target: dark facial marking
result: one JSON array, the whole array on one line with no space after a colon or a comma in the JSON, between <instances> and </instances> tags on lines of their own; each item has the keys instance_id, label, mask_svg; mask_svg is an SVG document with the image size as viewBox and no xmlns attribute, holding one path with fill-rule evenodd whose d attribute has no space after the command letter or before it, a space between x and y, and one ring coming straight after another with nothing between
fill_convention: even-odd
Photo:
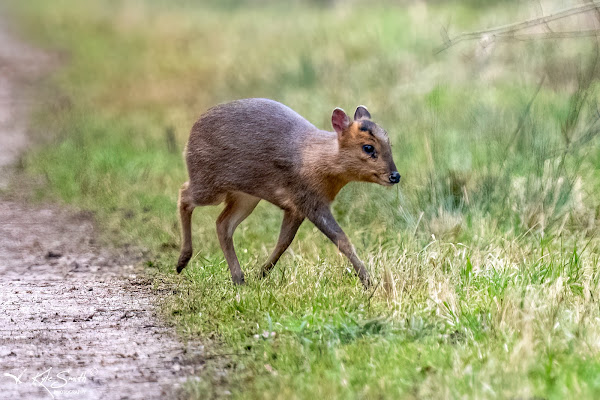
<instances>
[{"instance_id":1,"label":"dark facial marking","mask_svg":"<svg viewBox=\"0 0 600 400\"><path fill-rule=\"evenodd\" d=\"M358 128L362 131L365 131L371 133L369 134L373 135L373 130L375 129L375 125L373 122L369 121L362 121L360 127Z\"/></svg>"}]
</instances>

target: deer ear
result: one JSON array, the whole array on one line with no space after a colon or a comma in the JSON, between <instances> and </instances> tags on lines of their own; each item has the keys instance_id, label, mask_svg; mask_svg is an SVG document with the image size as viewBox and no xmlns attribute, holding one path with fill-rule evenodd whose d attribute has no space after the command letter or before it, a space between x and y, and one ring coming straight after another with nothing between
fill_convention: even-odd
<instances>
[{"instance_id":1,"label":"deer ear","mask_svg":"<svg viewBox=\"0 0 600 400\"><path fill-rule=\"evenodd\" d=\"M354 120L367 119L371 119L371 116L369 112L365 106L361 105L357 107L357 108L354 115Z\"/></svg>"},{"instance_id":2,"label":"deer ear","mask_svg":"<svg viewBox=\"0 0 600 400\"><path fill-rule=\"evenodd\" d=\"M334 129L339 135L350 126L351 122L347 114L340 108L335 108L332 114L332 125Z\"/></svg>"}]
</instances>

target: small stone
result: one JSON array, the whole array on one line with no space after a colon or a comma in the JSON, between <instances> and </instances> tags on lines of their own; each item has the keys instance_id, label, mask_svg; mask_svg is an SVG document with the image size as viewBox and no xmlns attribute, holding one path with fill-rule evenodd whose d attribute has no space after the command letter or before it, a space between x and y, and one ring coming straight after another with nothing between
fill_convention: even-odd
<instances>
[{"instance_id":1,"label":"small stone","mask_svg":"<svg viewBox=\"0 0 600 400\"><path fill-rule=\"evenodd\" d=\"M47 252L45 256L46 259L57 259L62 257L62 253L55 251L51 250Z\"/></svg>"}]
</instances>

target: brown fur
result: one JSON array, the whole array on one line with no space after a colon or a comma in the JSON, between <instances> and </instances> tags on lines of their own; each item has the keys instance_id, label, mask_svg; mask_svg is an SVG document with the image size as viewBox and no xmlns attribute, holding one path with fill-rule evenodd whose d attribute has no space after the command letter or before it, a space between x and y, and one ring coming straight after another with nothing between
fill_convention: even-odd
<instances>
[{"instance_id":1,"label":"brown fur","mask_svg":"<svg viewBox=\"0 0 600 400\"><path fill-rule=\"evenodd\" d=\"M391 173L397 174L387 134L376 124L370 121L370 115L364 106L357 108L353 122L340 108L333 111L332 120L335 132L319 130L291 109L275 101L264 99L247 99L212 107L193 126L185 153L190 180L181 187L178 203L183 235L181 253L177 267L178 273L185 267L192 255L191 232L191 214L196 206L215 204L225 201L226 206L217 221L217 234L235 283L242 284L244 279L233 245L233 233L238 224L248 216L260 200L264 199L282 208L284 213L280 236L275 249L263 267L262 276L266 275L290 244L303 220L308 218L348 257L366 288L370 283L368 274L350 242L331 214L329 206L341 189L350 181L368 181L391 186ZM377 156L373 157L365 152L363 145L372 145Z\"/></svg>"}]
</instances>

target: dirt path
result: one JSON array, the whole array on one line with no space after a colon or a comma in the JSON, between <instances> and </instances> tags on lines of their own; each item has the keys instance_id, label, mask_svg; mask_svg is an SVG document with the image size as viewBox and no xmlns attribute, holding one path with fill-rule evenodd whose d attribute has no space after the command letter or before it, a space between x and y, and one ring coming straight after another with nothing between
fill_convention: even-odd
<instances>
[{"instance_id":1,"label":"dirt path","mask_svg":"<svg viewBox=\"0 0 600 400\"><path fill-rule=\"evenodd\" d=\"M172 330L157 319L154 306L157 298L141 271L131 265L140 256L131 250L115 252L101 248L96 244L93 219L84 213L74 213L53 206L41 207L23 204L0 194L0 399L160 399L176 397L178 384L202 367L202 352L188 351L175 338ZM23 116L27 109L26 99L20 94L40 75L41 67L51 62L48 56L14 39L0 24L0 187L8 182L8 165L13 164L28 144Z\"/></svg>"}]
</instances>

